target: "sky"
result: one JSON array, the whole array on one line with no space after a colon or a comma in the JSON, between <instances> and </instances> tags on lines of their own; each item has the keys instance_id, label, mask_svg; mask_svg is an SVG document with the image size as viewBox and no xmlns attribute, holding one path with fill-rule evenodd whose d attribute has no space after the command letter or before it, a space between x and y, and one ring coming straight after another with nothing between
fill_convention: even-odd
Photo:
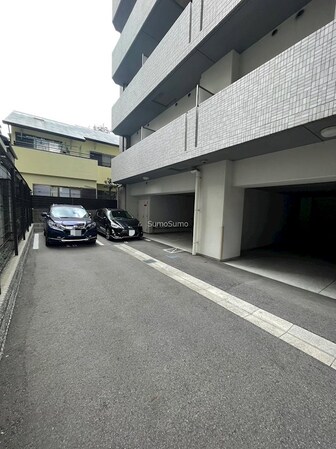
<instances>
[{"instance_id":1,"label":"sky","mask_svg":"<svg viewBox=\"0 0 336 449\"><path fill-rule=\"evenodd\" d=\"M112 24L112 0L0 0L0 15L1 19L0 30L1 55L0 72L0 120L3 133L7 135L8 127L1 121L14 110L67 123L90 127L97 125L104 125L111 129L111 108L119 96L119 87L114 84L111 77L112 68L112 51L119 37Z\"/></svg>"}]
</instances>

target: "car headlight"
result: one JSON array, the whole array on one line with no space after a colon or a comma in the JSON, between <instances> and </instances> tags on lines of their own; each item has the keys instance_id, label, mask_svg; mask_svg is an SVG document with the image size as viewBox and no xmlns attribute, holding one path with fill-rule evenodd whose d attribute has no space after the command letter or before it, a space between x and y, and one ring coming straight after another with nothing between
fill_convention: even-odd
<instances>
[{"instance_id":1,"label":"car headlight","mask_svg":"<svg viewBox=\"0 0 336 449\"><path fill-rule=\"evenodd\" d=\"M47 220L49 221L47 223L50 228L58 230L64 230L64 226L55 222L51 220Z\"/></svg>"},{"instance_id":2,"label":"car headlight","mask_svg":"<svg viewBox=\"0 0 336 449\"><path fill-rule=\"evenodd\" d=\"M118 223L115 221L111 220L111 225L114 229L115 228L123 229L123 226L122 226Z\"/></svg>"},{"instance_id":3,"label":"car headlight","mask_svg":"<svg viewBox=\"0 0 336 449\"><path fill-rule=\"evenodd\" d=\"M86 227L87 229L91 229L96 228L96 222L93 222L89 223Z\"/></svg>"}]
</instances>

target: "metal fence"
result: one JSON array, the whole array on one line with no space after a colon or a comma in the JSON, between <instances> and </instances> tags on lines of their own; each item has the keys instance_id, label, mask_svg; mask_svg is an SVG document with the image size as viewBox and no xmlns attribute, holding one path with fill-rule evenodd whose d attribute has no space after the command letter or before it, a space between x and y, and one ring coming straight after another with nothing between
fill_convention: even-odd
<instances>
[{"instance_id":1,"label":"metal fence","mask_svg":"<svg viewBox=\"0 0 336 449\"><path fill-rule=\"evenodd\" d=\"M19 241L26 238L26 234L32 221L31 192L27 184L15 167L13 153L6 137L0 136L0 275L8 261L13 254L18 255L18 249Z\"/></svg>"},{"instance_id":2,"label":"metal fence","mask_svg":"<svg viewBox=\"0 0 336 449\"><path fill-rule=\"evenodd\" d=\"M32 195L33 218L33 222L37 223L45 221L41 217L41 212L48 210L52 204L60 204L81 205L90 212L94 212L98 209L103 208L117 208L117 201L110 199L83 198L53 197L40 196Z\"/></svg>"}]
</instances>

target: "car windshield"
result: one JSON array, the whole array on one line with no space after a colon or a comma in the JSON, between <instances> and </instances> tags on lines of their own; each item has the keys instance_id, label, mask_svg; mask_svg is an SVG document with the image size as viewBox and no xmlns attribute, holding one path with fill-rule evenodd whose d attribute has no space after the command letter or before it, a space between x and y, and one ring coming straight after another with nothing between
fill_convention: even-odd
<instances>
[{"instance_id":1,"label":"car windshield","mask_svg":"<svg viewBox=\"0 0 336 449\"><path fill-rule=\"evenodd\" d=\"M84 208L71 206L55 206L51 208L51 215L52 215L56 218L88 218L88 215L89 216L87 212Z\"/></svg>"},{"instance_id":2,"label":"car windshield","mask_svg":"<svg viewBox=\"0 0 336 449\"><path fill-rule=\"evenodd\" d=\"M114 211L109 211L110 218L122 218L131 219L133 218L127 211L123 210L112 210Z\"/></svg>"}]
</instances>

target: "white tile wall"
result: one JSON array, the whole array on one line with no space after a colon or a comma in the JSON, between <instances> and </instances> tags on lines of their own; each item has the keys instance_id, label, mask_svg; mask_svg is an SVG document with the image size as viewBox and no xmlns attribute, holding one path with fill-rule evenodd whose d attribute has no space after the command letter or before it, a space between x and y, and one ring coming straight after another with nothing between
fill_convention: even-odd
<instances>
[{"instance_id":1,"label":"white tile wall","mask_svg":"<svg viewBox=\"0 0 336 449\"><path fill-rule=\"evenodd\" d=\"M139 71L112 109L112 124L115 129L152 91L156 86L160 84L185 57L198 45L201 40L243 0L204 0L203 28L200 32L200 12L201 0L193 0L186 8L147 60L145 65ZM120 51L117 45L113 55L113 66L117 67L124 56L128 47L135 37L133 27L137 30L144 19L144 15L137 12L141 4L148 5L148 12L151 0L138 0L135 6L122 34L128 34L121 38L125 44L120 45ZM189 34L190 16L192 25L191 42L189 42ZM141 19L133 18L136 14L141 15Z\"/></svg>"},{"instance_id":2,"label":"white tile wall","mask_svg":"<svg viewBox=\"0 0 336 449\"><path fill-rule=\"evenodd\" d=\"M150 13L155 4L157 0L137 0L131 13L126 23L118 41L113 51L112 56L113 75L121 63L130 47L136 38L137 35L143 26L146 19Z\"/></svg>"},{"instance_id":3,"label":"white tile wall","mask_svg":"<svg viewBox=\"0 0 336 449\"><path fill-rule=\"evenodd\" d=\"M195 137L195 109L183 115L112 160L113 179L117 181L179 162L241 143L336 114L336 22L334 21L306 38L297 44L204 102L199 106L198 135L198 147L194 147Z\"/></svg>"}]
</instances>

